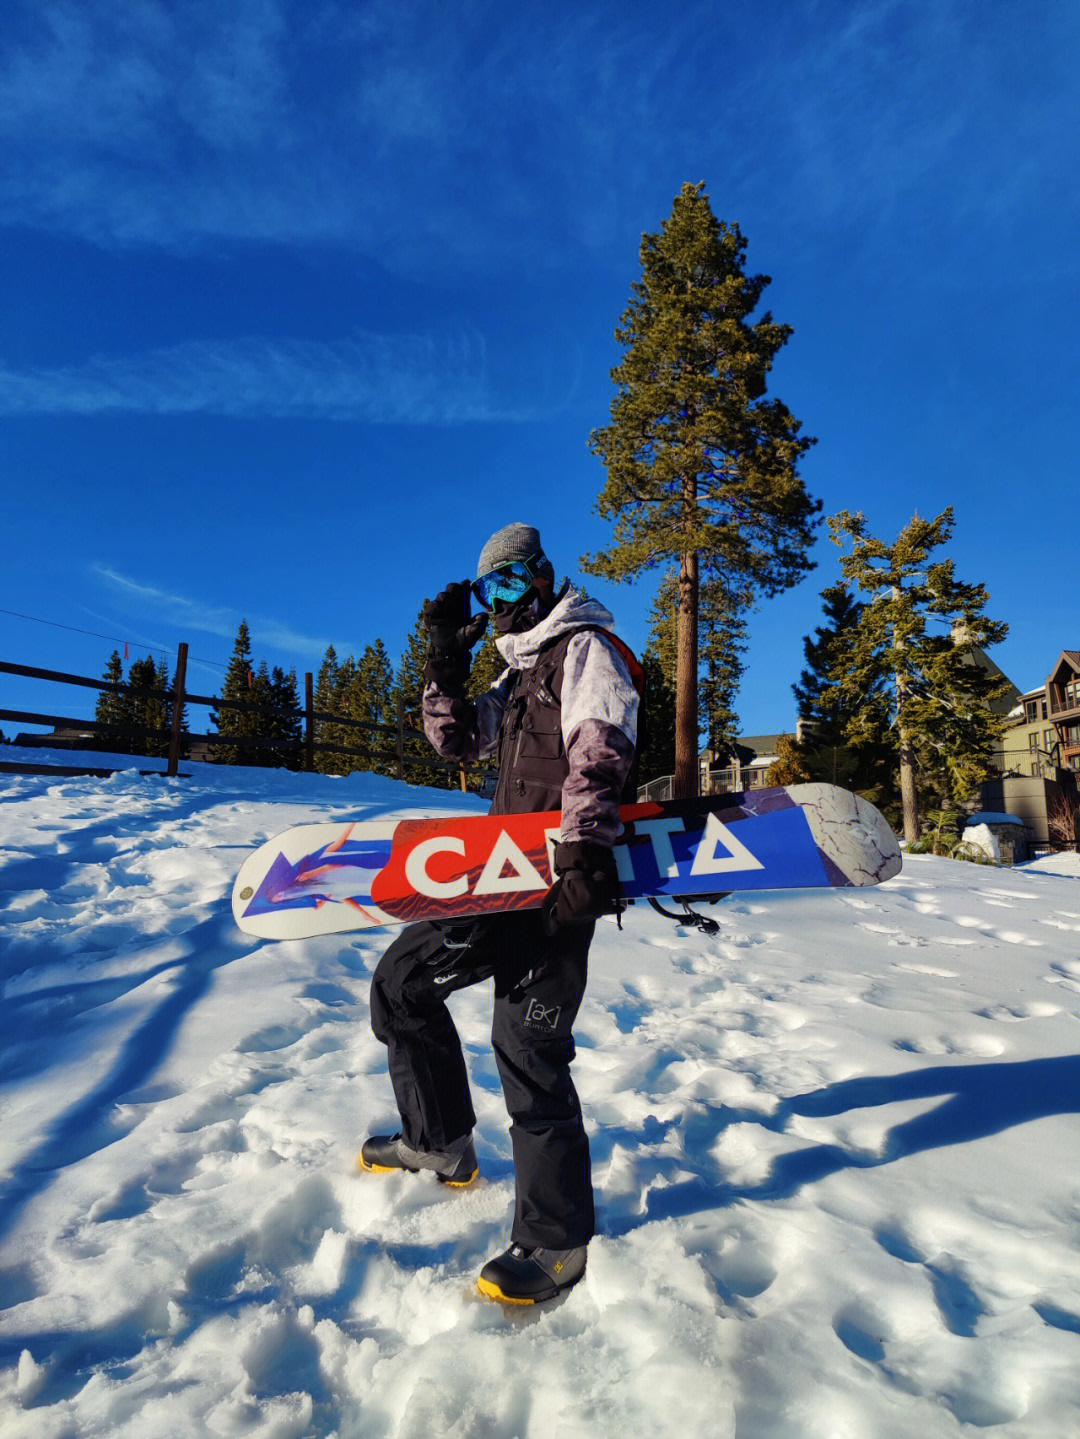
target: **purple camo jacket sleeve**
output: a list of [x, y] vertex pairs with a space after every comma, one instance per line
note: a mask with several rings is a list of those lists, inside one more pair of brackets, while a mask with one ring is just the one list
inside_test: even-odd
[[634, 746], [621, 729], [604, 721], [587, 719], [577, 726], [567, 747], [569, 772], [563, 786], [561, 837], [564, 842], [586, 840], [610, 846], [614, 844], [619, 824], [618, 811], [622, 790], [634, 756]]
[[472, 763], [492, 752], [496, 744], [510, 680], [509, 669], [487, 692], [475, 700], [450, 695], [438, 689], [434, 683], [429, 683], [424, 691], [422, 708], [425, 734], [429, 742], [441, 757], [460, 763]]

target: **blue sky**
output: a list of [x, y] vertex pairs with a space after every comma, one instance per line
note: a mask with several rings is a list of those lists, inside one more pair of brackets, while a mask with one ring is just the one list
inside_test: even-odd
[[[327, 643], [353, 653], [380, 636], [396, 660], [425, 595], [471, 572], [484, 538], [507, 521], [536, 523], [560, 573], [611, 536], [592, 508], [605, 476], [586, 439], [609, 416], [615, 327], [639, 272], [640, 233], [658, 229], [683, 181], [705, 181], [716, 215], [744, 229], [752, 270], [773, 276], [765, 304], [796, 331], [774, 370], [772, 388], [818, 440], [802, 471], [827, 512], [862, 509], [879, 535], [954, 504], [957, 574], [990, 586], [989, 612], [1012, 626], [995, 658], [1022, 689], [1042, 681], [1062, 647], [1080, 647], [1077, 571], [1080, 245], [1080, 6], [1064, 3], [760, 0], [737, 3], [521, 5], [239, 0], [221, 4], [113, 0], [6, 0], [0, 46], [4, 144], [0, 181], [0, 524], [0, 658], [98, 675], [116, 638], [137, 652], [191, 643], [191, 686], [214, 687], [244, 614], [259, 659], [315, 670]], [[803, 636], [820, 621], [819, 591], [838, 577], [838, 551], [822, 536], [814, 574], [752, 615], [740, 713], [747, 734], [791, 727]], [[614, 608], [628, 642], [644, 647], [653, 582], [588, 585]], [[3, 684], [8, 704], [78, 713], [86, 695]]]

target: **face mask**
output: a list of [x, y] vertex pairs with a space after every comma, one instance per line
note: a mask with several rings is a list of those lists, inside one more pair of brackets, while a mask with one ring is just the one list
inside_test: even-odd
[[513, 604], [509, 604], [504, 601], [496, 601], [501, 607], [493, 613], [493, 622], [496, 629], [502, 634], [523, 633], [536, 625], [543, 616], [543, 608], [540, 594], [531, 588]]

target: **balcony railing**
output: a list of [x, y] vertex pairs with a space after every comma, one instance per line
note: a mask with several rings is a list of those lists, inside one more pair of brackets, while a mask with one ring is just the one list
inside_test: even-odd
[[1003, 775], [1052, 779], [1056, 779], [1062, 767], [1059, 748], [1056, 744], [1052, 752], [1036, 749], [1011, 750], [1000, 752], [993, 756], [993, 763]]

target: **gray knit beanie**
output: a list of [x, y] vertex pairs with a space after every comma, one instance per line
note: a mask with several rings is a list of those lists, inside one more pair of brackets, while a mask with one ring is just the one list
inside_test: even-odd
[[480, 555], [477, 566], [477, 576], [481, 576], [503, 565], [513, 562], [533, 561], [536, 572], [554, 580], [554, 569], [543, 551], [538, 529], [516, 522], [498, 531], [487, 541]]

